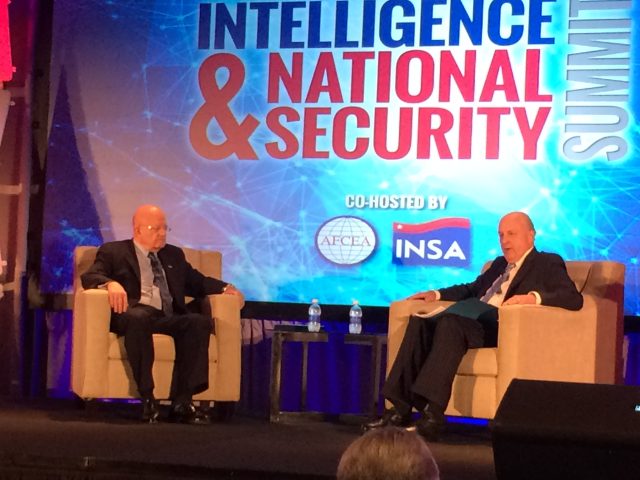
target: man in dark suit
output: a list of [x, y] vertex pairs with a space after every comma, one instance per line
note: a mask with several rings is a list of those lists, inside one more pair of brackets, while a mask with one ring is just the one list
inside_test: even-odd
[[99, 248], [94, 264], [81, 277], [83, 288], [106, 288], [111, 308], [111, 331], [124, 337], [126, 351], [143, 406], [142, 421], [153, 423], [159, 419], [159, 409], [153, 393], [154, 383], [152, 372], [154, 357], [152, 334], [160, 333], [172, 336], [175, 343], [175, 358], [171, 392], [172, 403], [170, 413], [170, 420], [191, 424], [208, 423], [208, 418], [196, 409], [192, 402], [192, 395], [208, 389], [208, 349], [212, 323], [210, 318], [202, 314], [189, 312], [185, 303], [185, 296], [202, 299], [205, 295], [222, 293], [242, 296], [240, 292], [230, 284], [201, 274], [187, 262], [181, 248], [165, 243], [168, 229], [165, 214], [158, 206], [144, 205], [138, 208], [133, 217], [133, 239], [106, 243]]
[[[459, 302], [448, 309], [431, 317], [411, 316], [397, 356], [383, 388], [383, 394], [394, 406], [379, 419], [365, 425], [366, 430], [390, 425], [414, 428], [429, 440], [436, 440], [445, 422], [444, 411], [449, 401], [452, 383], [461, 360], [468, 349], [497, 346], [498, 306], [521, 304], [539, 304], [574, 310], [582, 309], [583, 299], [568, 275], [563, 259], [555, 254], [539, 252], [534, 248], [535, 230], [530, 218], [522, 212], [511, 212], [501, 219], [498, 230], [503, 255], [495, 259], [487, 270], [470, 283], [453, 286], [436, 291], [419, 292], [408, 298], [428, 302], [442, 300]], [[420, 418], [413, 424], [411, 413], [414, 408], [420, 413]]]

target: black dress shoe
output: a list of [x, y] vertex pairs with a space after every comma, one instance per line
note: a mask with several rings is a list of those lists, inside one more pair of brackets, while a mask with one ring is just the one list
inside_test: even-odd
[[141, 418], [144, 423], [157, 423], [159, 416], [159, 407], [157, 401], [153, 398], [143, 398], [142, 401], [143, 409], [142, 418]]
[[169, 415], [169, 421], [176, 423], [180, 423], [192, 425], [208, 425], [210, 421], [209, 417], [204, 413], [200, 411], [190, 402], [185, 402], [172, 405]]
[[416, 432], [427, 440], [434, 442], [438, 440], [445, 424], [445, 420], [444, 416], [433, 412], [427, 407], [421, 414], [416, 423]]
[[362, 427], [364, 431], [390, 426], [403, 427], [409, 427], [412, 423], [412, 419], [411, 414], [400, 414], [394, 407], [385, 411], [382, 417], [380, 418], [364, 424]]

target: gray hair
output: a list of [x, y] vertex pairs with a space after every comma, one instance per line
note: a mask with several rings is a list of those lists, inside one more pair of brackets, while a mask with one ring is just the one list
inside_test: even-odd
[[337, 472], [337, 480], [439, 480], [439, 470], [431, 452], [425, 441], [415, 433], [394, 427], [387, 427], [370, 431], [350, 444], [341, 457]]

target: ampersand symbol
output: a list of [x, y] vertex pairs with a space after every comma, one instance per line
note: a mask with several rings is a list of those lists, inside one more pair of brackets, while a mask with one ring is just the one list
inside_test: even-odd
[[[228, 104], [239, 91], [244, 82], [245, 72], [243, 64], [239, 58], [234, 55], [226, 53], [212, 55], [206, 59], [200, 67], [198, 79], [201, 92], [205, 101], [195, 114], [191, 121], [189, 134], [191, 143], [195, 151], [203, 157], [213, 160], [224, 159], [235, 153], [239, 159], [257, 159], [257, 154], [249, 142], [249, 138], [259, 124], [258, 120], [250, 114], [239, 124]], [[210, 122], [215, 118], [227, 140], [219, 144], [212, 143], [207, 132]], [[228, 69], [228, 79], [222, 87], [217, 84], [216, 73], [221, 68]]]

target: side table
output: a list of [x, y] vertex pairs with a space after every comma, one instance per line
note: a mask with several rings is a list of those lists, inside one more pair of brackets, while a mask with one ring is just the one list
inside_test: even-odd
[[372, 396], [370, 404], [370, 411], [372, 419], [378, 415], [380, 390], [380, 384], [382, 352], [383, 347], [387, 344], [387, 334], [372, 334], [362, 333], [360, 334], [345, 334], [344, 339], [344, 344], [349, 344], [366, 345], [372, 348], [371, 376], [372, 390]]
[[[322, 331], [316, 333], [310, 332], [302, 325], [278, 325], [274, 328], [272, 342], [270, 390], [270, 422], [280, 422], [286, 417], [294, 417], [306, 416], [312, 418], [322, 418], [321, 414], [306, 411], [307, 393], [308, 344], [314, 342], [328, 342], [330, 335], [339, 335], [343, 338], [344, 344], [363, 345], [372, 347], [372, 355], [370, 375], [372, 384], [372, 392], [369, 409], [372, 418], [377, 416], [379, 405], [381, 367], [382, 363], [382, 351], [387, 342], [387, 334], [358, 334], [330, 333]], [[280, 410], [282, 355], [284, 342], [302, 342], [302, 359], [300, 412], [284, 412]]]
[[316, 332], [309, 332], [306, 326], [290, 325], [277, 325], [273, 332], [271, 362], [270, 395], [270, 422], [276, 422], [280, 421], [283, 413], [280, 409], [281, 374], [282, 358], [282, 345], [285, 341], [294, 342], [301, 342], [303, 350], [302, 355], [301, 392], [301, 401], [300, 410], [304, 413], [306, 409], [308, 350], [308, 346], [310, 342], [328, 342], [328, 333], [324, 331]]

